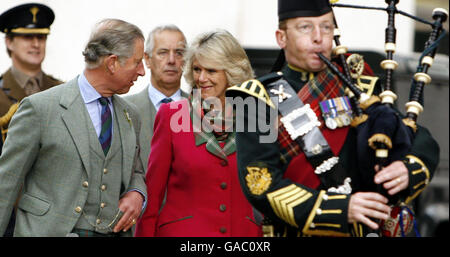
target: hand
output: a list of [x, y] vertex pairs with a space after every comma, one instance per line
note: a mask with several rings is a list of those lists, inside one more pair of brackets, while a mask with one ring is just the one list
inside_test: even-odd
[[122, 217], [116, 225], [113, 230], [116, 233], [122, 230], [125, 232], [129, 230], [135, 223], [141, 212], [144, 199], [140, 193], [136, 191], [131, 191], [127, 193], [119, 201], [119, 209], [124, 213]]
[[388, 199], [380, 194], [371, 192], [360, 192], [353, 194], [350, 198], [348, 210], [348, 223], [360, 222], [364, 224], [373, 229], [378, 229], [378, 224], [369, 219], [371, 218], [380, 219], [384, 220], [388, 219], [390, 211], [390, 207], [386, 204], [388, 203]]
[[409, 184], [409, 179], [408, 170], [405, 165], [402, 161], [395, 161], [386, 167], [380, 170], [378, 166], [374, 168], [377, 173], [374, 178], [374, 182], [377, 184], [383, 184], [383, 187], [387, 190], [389, 195], [394, 195], [403, 190], [407, 188]]

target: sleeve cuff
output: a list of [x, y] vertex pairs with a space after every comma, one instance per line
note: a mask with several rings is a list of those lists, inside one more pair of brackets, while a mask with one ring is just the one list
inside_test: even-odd
[[347, 214], [349, 196], [344, 194], [328, 194], [324, 191], [320, 191], [319, 195], [309, 216], [306, 222], [302, 232], [306, 235], [333, 236], [350, 236]]
[[147, 204], [147, 198], [145, 194], [141, 191], [138, 189], [133, 189], [127, 192], [130, 192], [135, 191], [139, 193], [143, 196], [144, 199], [141, 211], [141, 215], [138, 216], [141, 216], [143, 214]]
[[430, 181], [430, 173], [424, 162], [417, 157], [412, 155], [407, 155], [403, 161], [409, 172], [409, 194], [404, 203], [408, 203], [417, 197], [426, 187]]

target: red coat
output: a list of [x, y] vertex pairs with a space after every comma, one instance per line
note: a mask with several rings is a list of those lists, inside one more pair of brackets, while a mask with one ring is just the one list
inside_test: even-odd
[[[261, 236], [261, 229], [253, 221], [253, 209], [242, 192], [238, 178], [236, 158], [236, 152], [227, 156], [228, 162], [210, 153], [206, 148], [206, 144], [196, 145], [192, 124], [189, 114], [189, 104], [186, 99], [169, 104], [163, 104], [156, 116], [146, 179], [148, 194], [148, 205], [143, 215], [136, 225], [136, 236], [144, 236], [181, 237], [188, 236], [213, 237], [232, 236], [238, 237], [255, 236]], [[174, 114], [183, 116], [183, 119], [189, 119], [189, 132], [173, 132], [170, 126], [171, 118]], [[164, 205], [162, 205], [167, 187], [167, 197]]]

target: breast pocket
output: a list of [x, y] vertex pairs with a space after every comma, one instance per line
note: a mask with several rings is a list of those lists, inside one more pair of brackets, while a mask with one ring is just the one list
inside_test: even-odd
[[51, 205], [49, 201], [43, 199], [24, 193], [19, 201], [18, 208], [25, 212], [27, 212], [37, 216], [41, 216], [45, 214], [49, 211]]

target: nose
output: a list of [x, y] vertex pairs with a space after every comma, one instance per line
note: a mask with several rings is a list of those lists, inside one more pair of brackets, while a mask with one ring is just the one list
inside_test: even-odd
[[312, 34], [313, 42], [316, 43], [320, 44], [322, 42], [322, 38], [323, 38], [321, 30], [319, 26], [315, 26], [313, 31]]
[[170, 51], [169, 54], [169, 61], [168, 59], [169, 64], [174, 64], [175, 62], [175, 53], [172, 51]]
[[201, 71], [199, 77], [199, 82], [206, 82], [207, 80], [207, 75], [205, 71]]
[[141, 61], [138, 67], [138, 68], [137, 72], [139, 76], [143, 76], [145, 75], [145, 71], [144, 66], [142, 61]]
[[38, 46], [39, 48], [40, 41], [38, 37], [34, 36], [33, 38], [32, 36], [31, 42], [32, 46], [37, 48]]

